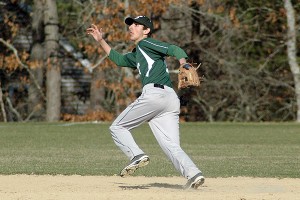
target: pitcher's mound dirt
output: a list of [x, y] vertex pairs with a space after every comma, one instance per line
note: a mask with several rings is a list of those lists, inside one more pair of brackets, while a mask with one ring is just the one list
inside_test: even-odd
[[176, 200], [191, 200], [195, 199], [212, 200], [279, 200], [300, 200], [300, 179], [295, 179], [255, 178], [242, 177], [226, 178], [207, 178], [203, 186], [196, 190], [183, 190], [182, 187], [186, 181], [183, 177], [131, 177], [123, 178], [116, 176], [109, 177], [103, 176], [51, 176], [21, 175], [11, 175], [9, 176], [0, 176], [0, 199], [3, 200], [97, 200]]

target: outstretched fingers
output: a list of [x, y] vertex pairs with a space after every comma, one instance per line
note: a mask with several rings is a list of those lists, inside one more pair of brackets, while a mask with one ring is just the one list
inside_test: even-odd
[[97, 27], [96, 26], [92, 24], [92, 27], [88, 28], [87, 28], [86, 32], [88, 33], [86, 34], [91, 34], [95, 32], [96, 29], [97, 31]]
[[102, 37], [103, 35], [102, 28], [98, 29], [98, 27], [96, 25], [92, 24], [91, 23], [91, 27], [87, 28], [86, 32], [88, 35], [92, 35], [95, 40], [99, 41], [103, 39]]

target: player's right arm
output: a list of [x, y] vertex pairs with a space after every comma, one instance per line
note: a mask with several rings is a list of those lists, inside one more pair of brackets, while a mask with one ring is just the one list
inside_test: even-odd
[[113, 49], [109, 52], [111, 53], [108, 55], [110, 60], [114, 62], [117, 66], [126, 67], [136, 68], [135, 56], [134, 53], [128, 53], [124, 55], [120, 53]]
[[91, 27], [86, 30], [88, 35], [92, 35], [93, 37], [101, 46], [110, 59], [111, 60], [117, 65], [119, 66], [136, 68], [136, 65], [134, 55], [133, 53], [130, 53], [123, 55], [116, 51], [112, 49], [108, 43], [103, 39], [103, 34], [104, 34], [101, 28], [99, 30], [96, 25], [92, 24]]
[[111, 48], [107, 42], [103, 39], [103, 35], [102, 28], [100, 29], [98, 29], [96, 25], [92, 24], [91, 27], [86, 30], [86, 31], [88, 35], [92, 35], [94, 39], [98, 42], [106, 53], [108, 55], [110, 54]]

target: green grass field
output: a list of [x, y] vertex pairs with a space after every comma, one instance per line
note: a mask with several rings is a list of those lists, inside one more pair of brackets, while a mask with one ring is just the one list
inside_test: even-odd
[[[60, 174], [69, 175], [73, 174], [88, 175], [112, 175], [117, 174], [127, 164], [128, 160], [112, 141], [108, 128], [110, 124], [104, 123], [88, 123], [0, 123], [0, 174]], [[227, 177], [236, 176], [294, 178], [300, 178], [300, 124], [292, 123], [182, 123], [180, 127], [181, 133], [181, 146], [203, 172], [206, 177]], [[138, 144], [150, 157], [151, 161], [148, 166], [137, 171], [136, 175], [151, 176], [179, 176], [180, 174], [175, 170], [158, 145], [147, 124], [132, 131]]]

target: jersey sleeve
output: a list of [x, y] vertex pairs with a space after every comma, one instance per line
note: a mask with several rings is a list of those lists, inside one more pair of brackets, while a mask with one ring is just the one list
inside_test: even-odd
[[108, 57], [112, 61], [118, 66], [123, 67], [127, 67], [136, 68], [135, 54], [133, 53], [122, 54], [113, 49], [111, 49], [111, 50]]
[[175, 45], [171, 45], [171, 44], [155, 40], [151, 38], [152, 39], [148, 38], [150, 39], [143, 40], [139, 43], [143, 48], [147, 48], [148, 51], [153, 51], [157, 52], [166, 56], [169, 56], [176, 57], [178, 60], [182, 58], [188, 58], [188, 57], [184, 50], [179, 47]]
[[167, 52], [167, 55], [172, 56], [177, 58], [175, 59], [179, 59], [178, 60], [182, 58], [188, 58], [188, 57], [184, 50], [179, 47], [175, 45], [170, 45]]

